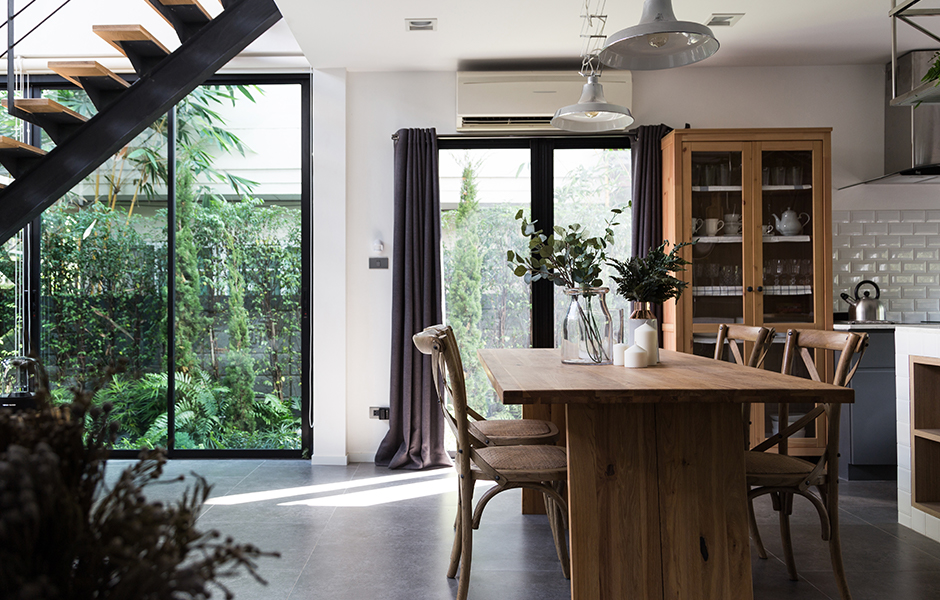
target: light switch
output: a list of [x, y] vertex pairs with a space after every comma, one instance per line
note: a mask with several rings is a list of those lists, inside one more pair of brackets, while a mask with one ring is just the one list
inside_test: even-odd
[[389, 261], [388, 257], [369, 257], [369, 269], [389, 269]]

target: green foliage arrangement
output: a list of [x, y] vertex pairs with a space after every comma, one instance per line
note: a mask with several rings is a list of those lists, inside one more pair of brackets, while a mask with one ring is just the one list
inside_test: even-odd
[[103, 484], [109, 445], [117, 435], [118, 425], [110, 419], [112, 405], [94, 406], [91, 391], [75, 390], [71, 404], [53, 406], [44, 390], [38, 390], [38, 410], [0, 411], [0, 597], [7, 599], [118, 600], [203, 599], [220, 589], [228, 599], [235, 597], [219, 579], [244, 569], [262, 583], [255, 560], [262, 556], [278, 556], [221, 536], [217, 530], [199, 531], [195, 522], [212, 487], [200, 476], [174, 503], [147, 502], [144, 488], [162, 476], [165, 459], [159, 451], [143, 453], [139, 462], [123, 471], [110, 490]]
[[667, 254], [665, 250], [669, 243], [667, 239], [657, 248], [651, 248], [645, 257], [633, 257], [626, 261], [612, 259], [607, 263], [617, 272], [610, 277], [617, 285], [616, 292], [628, 301], [653, 303], [660, 304], [672, 298], [679, 298], [689, 283], [676, 278], [673, 274], [678, 271], [684, 271], [688, 261], [678, 255], [678, 251], [691, 243], [686, 242], [678, 244]]
[[521, 221], [521, 234], [529, 238], [529, 254], [507, 250], [507, 260], [515, 275], [524, 278], [526, 283], [543, 279], [551, 281], [556, 285], [568, 288], [580, 288], [599, 287], [603, 283], [600, 277], [601, 269], [607, 259], [606, 250], [614, 239], [614, 227], [620, 224], [616, 221], [624, 209], [614, 208], [610, 212], [614, 215], [605, 221], [604, 235], [591, 237], [579, 224], [572, 224], [565, 227], [555, 226], [553, 234], [547, 236], [540, 230], [535, 230], [535, 221], [529, 223], [520, 209], [514, 219]]

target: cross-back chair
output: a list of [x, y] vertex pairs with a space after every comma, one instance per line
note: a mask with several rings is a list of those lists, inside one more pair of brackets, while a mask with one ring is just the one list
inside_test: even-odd
[[[455, 537], [447, 576], [453, 579], [460, 570], [457, 600], [466, 600], [469, 585], [473, 530], [478, 528], [483, 510], [490, 499], [500, 492], [517, 488], [535, 489], [543, 493], [557, 552], [565, 577], [570, 577], [568, 552], [565, 535], [567, 528], [567, 501], [562, 493], [567, 479], [567, 455], [563, 447], [550, 445], [489, 446], [470, 429], [463, 367], [453, 332], [449, 326], [437, 325], [426, 329], [413, 337], [416, 347], [423, 353], [431, 356], [433, 378], [445, 419], [458, 440], [455, 466], [459, 477], [458, 511], [455, 527]], [[479, 480], [496, 482], [480, 498], [475, 508], [472, 503], [475, 484]]]
[[[746, 477], [749, 488], [749, 517], [751, 533], [761, 559], [767, 557], [757, 526], [753, 511], [753, 499], [770, 493], [774, 510], [778, 512], [783, 549], [790, 579], [798, 580], [791, 539], [789, 519], [794, 495], [803, 496], [812, 503], [820, 519], [822, 539], [828, 542], [831, 563], [842, 600], [851, 600], [842, 560], [838, 518], [838, 460], [841, 404], [819, 404], [789, 426], [788, 404], [780, 402], [779, 415], [780, 431], [746, 453]], [[784, 352], [782, 373], [792, 374], [797, 357], [813, 380], [821, 382], [812, 351], [841, 351], [831, 384], [847, 387], [857, 369], [868, 343], [868, 335], [863, 333], [789, 329]], [[813, 461], [788, 455], [788, 439], [823, 414], [826, 418], [827, 434], [825, 452]], [[777, 453], [767, 452], [776, 446]]]
[[[732, 357], [736, 364], [757, 368], [761, 368], [776, 334], [775, 329], [761, 326], [749, 326], [737, 324], [720, 324], [716, 341], [715, 360], [724, 360], [724, 351], [726, 342]], [[750, 403], [742, 403], [742, 420], [744, 431], [744, 442], [746, 451], [750, 446], [751, 407]], [[746, 343], [752, 343], [752, 348], [747, 361], [743, 360]]]

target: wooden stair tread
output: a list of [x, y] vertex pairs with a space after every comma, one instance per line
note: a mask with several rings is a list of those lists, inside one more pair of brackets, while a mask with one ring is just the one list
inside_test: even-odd
[[211, 16], [197, 0], [154, 0], [158, 3], [163, 5], [163, 6], [176, 8], [186, 10], [188, 13], [189, 11], [202, 13], [207, 19], [211, 20]]
[[[61, 114], [67, 116], [71, 120], [88, 121], [86, 117], [50, 99], [40, 98], [29, 98], [27, 99], [16, 99], [14, 105], [22, 111], [38, 115], [50, 115]], [[5, 99], [0, 104], [4, 107], [8, 106]]]
[[163, 54], [169, 54], [170, 52], [162, 43], [151, 34], [141, 25], [93, 25], [93, 32], [107, 42], [113, 47], [126, 56], [125, 49], [121, 46], [121, 42], [146, 42], [153, 49], [154, 53]]
[[15, 152], [38, 156], [41, 156], [47, 154], [44, 150], [5, 136], [0, 136], [0, 152]]
[[49, 61], [48, 68], [79, 87], [84, 88], [79, 78], [95, 78], [101, 88], [120, 89], [130, 87], [130, 84], [113, 72], [96, 61]]

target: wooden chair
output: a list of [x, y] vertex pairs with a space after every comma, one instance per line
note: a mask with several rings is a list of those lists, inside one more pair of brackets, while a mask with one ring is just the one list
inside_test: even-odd
[[[761, 368], [776, 334], [775, 329], [761, 326], [750, 326], [735, 324], [720, 324], [716, 341], [715, 360], [724, 360], [724, 350], [726, 341], [732, 357], [736, 364], [757, 368]], [[742, 403], [742, 420], [744, 431], [744, 439], [745, 451], [750, 447], [751, 403]], [[743, 359], [745, 343], [752, 343], [753, 347], [746, 363]]]
[[[794, 495], [804, 496], [814, 505], [820, 519], [822, 539], [829, 542], [830, 559], [842, 600], [851, 599], [844, 571], [838, 522], [838, 455], [839, 449], [840, 403], [820, 404], [789, 426], [788, 407], [781, 402], [779, 413], [780, 431], [746, 453], [746, 466], [751, 534], [761, 558], [767, 558], [753, 514], [753, 499], [766, 494], [771, 494], [774, 510], [778, 511], [782, 543], [790, 579], [798, 580], [793, 554], [789, 523]], [[831, 384], [847, 386], [855, 372], [868, 344], [868, 335], [846, 332], [790, 329], [788, 333], [784, 352], [782, 372], [792, 375], [795, 358], [799, 357], [813, 380], [821, 381], [810, 349], [841, 351]], [[815, 462], [788, 455], [788, 438], [824, 414], [826, 418], [827, 434], [825, 452]], [[766, 451], [777, 446], [777, 454]]]
[[[565, 578], [570, 578], [568, 553], [565, 535], [567, 528], [567, 501], [563, 494], [567, 478], [567, 453], [562, 447], [550, 445], [489, 446], [470, 432], [463, 367], [453, 332], [449, 326], [438, 325], [424, 330], [413, 337], [415, 345], [422, 353], [431, 355], [433, 377], [445, 419], [457, 437], [457, 452], [455, 464], [459, 477], [458, 512], [455, 527], [455, 537], [447, 576], [454, 579], [460, 566], [457, 600], [466, 600], [469, 585], [472, 545], [472, 531], [478, 528], [482, 513], [489, 500], [502, 491], [519, 488], [540, 490], [545, 496], [547, 511], [558, 555]], [[483, 494], [474, 509], [472, 502], [475, 483], [478, 479], [497, 483]], [[453, 413], [448, 408], [446, 398], [450, 395]]]

